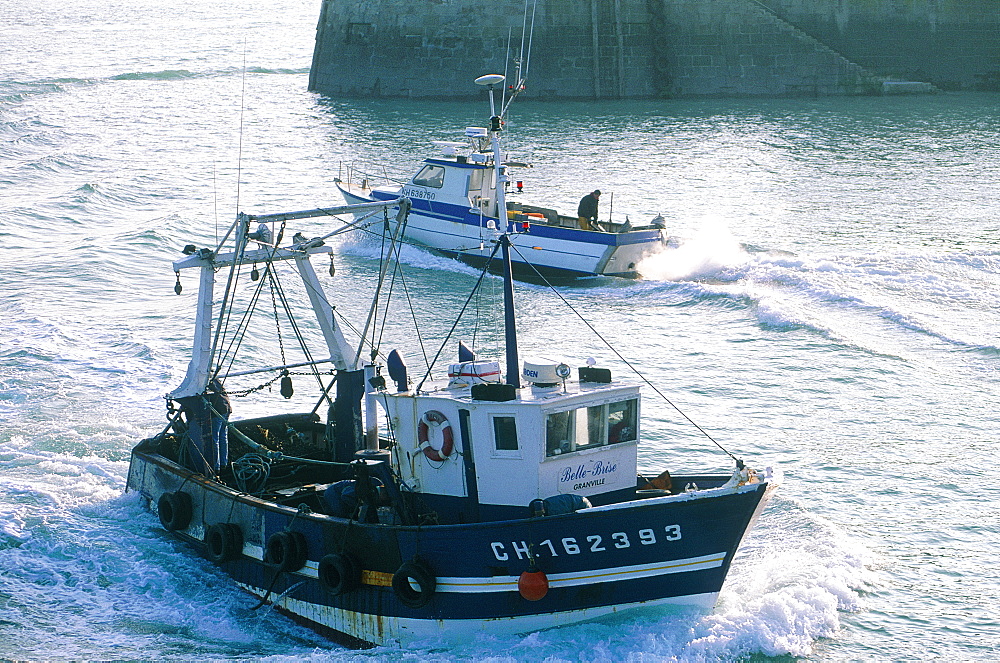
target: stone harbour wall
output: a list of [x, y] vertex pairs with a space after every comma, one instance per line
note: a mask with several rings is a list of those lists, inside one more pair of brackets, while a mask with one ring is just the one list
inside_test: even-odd
[[471, 81], [483, 73], [506, 73], [514, 79], [514, 60], [522, 51], [522, 29], [533, 20], [525, 97], [599, 99], [666, 97], [878, 94], [885, 90], [930, 89], [886, 84], [886, 80], [926, 82], [940, 89], [998, 89], [1000, 81], [1000, 0], [539, 0], [526, 6], [524, 0], [374, 0], [361, 4], [338, 0], [322, 0], [309, 88], [330, 95], [431, 98], [471, 97], [478, 93]]

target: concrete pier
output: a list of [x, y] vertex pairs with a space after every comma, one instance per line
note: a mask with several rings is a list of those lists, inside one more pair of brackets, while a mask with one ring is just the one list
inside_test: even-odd
[[1000, 80], [1000, 0], [539, 0], [533, 5], [522, 0], [374, 0], [366, 3], [322, 0], [309, 88], [326, 94], [386, 97], [453, 98], [476, 94], [469, 81], [487, 71], [514, 75], [510, 58], [521, 53], [523, 27], [534, 19], [526, 97], [598, 99], [666, 97], [805, 96], [918, 93], [938, 90], [996, 89]]

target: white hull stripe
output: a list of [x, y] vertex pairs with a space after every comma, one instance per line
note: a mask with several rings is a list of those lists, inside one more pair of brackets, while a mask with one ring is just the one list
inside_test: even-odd
[[[615, 582], [709, 569], [721, 566], [725, 558], [725, 552], [697, 557], [638, 565], [634, 565], [548, 575], [549, 586], [553, 588], [577, 586], [599, 582]], [[472, 577], [441, 577], [437, 578], [436, 591], [454, 593], [485, 593], [517, 591], [518, 576]], [[296, 574], [318, 579], [318, 563], [308, 559], [305, 564]], [[244, 554], [255, 559], [262, 559], [262, 551], [259, 547], [253, 546], [257, 550], [247, 550], [252, 546], [244, 546]]]
[[[547, 576], [551, 588], [578, 586], [600, 582], [613, 582], [638, 579], [721, 567], [726, 553], [715, 554], [678, 560], [592, 570], [570, 573], [554, 574]], [[437, 577], [437, 592], [470, 593], [481, 593], [517, 591], [518, 576], [498, 576], [489, 578], [471, 577]]]

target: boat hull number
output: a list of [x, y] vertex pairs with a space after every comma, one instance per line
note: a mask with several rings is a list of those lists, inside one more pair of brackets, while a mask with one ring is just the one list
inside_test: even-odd
[[559, 539], [547, 539], [535, 544], [533, 552], [529, 550], [529, 545], [527, 541], [495, 542], [490, 543], [493, 554], [498, 561], [509, 561], [515, 554], [517, 559], [527, 560], [532, 555], [544, 554], [551, 557], [592, 553], [602, 553], [611, 550], [628, 548], [637, 545], [653, 545], [664, 541], [668, 542], [677, 541], [682, 538], [680, 525], [667, 525], [660, 531], [652, 529], [642, 529], [634, 533], [616, 532], [607, 537], [600, 535], [589, 535], [585, 537], [567, 537]]
[[436, 193], [421, 189], [404, 187], [402, 190], [402, 195], [411, 199], [415, 199], [436, 200]]

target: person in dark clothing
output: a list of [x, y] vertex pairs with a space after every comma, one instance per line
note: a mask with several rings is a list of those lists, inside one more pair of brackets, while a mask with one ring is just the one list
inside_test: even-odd
[[228, 439], [227, 430], [228, 420], [232, 410], [228, 395], [218, 379], [213, 379], [204, 394], [176, 399], [185, 415], [188, 429], [187, 454], [187, 467], [208, 476], [214, 476], [228, 464]]
[[601, 190], [595, 190], [582, 198], [578, 207], [578, 214], [580, 227], [585, 230], [598, 229], [597, 224], [598, 206]]

